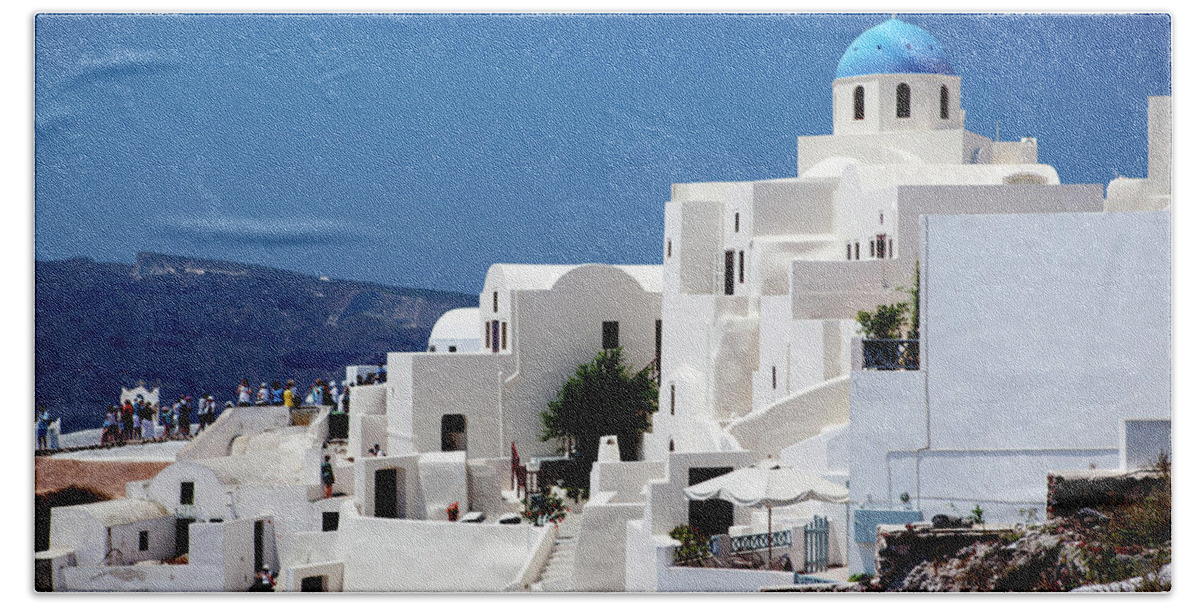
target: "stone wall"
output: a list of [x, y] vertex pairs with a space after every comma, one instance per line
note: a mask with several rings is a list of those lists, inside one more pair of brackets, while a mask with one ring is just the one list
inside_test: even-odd
[[876, 537], [876, 561], [875, 566], [878, 583], [886, 590], [897, 590], [912, 569], [924, 562], [932, 562], [953, 556], [960, 550], [975, 543], [999, 541], [1002, 536], [1016, 533], [1017, 529], [1007, 526], [977, 525], [971, 528], [937, 529], [928, 524], [909, 524], [905, 525], [879, 525]]
[[1101, 507], [1140, 503], [1156, 488], [1161, 487], [1165, 481], [1160, 471], [1142, 471], [1124, 472], [1105, 470], [1086, 470], [1088, 471], [1050, 472], [1047, 476], [1047, 518], [1070, 516], [1083, 507]]

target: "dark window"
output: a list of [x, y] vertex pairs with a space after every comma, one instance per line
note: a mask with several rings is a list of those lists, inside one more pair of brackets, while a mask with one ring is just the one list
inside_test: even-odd
[[614, 349], [619, 347], [619, 326], [617, 321], [604, 321], [602, 324], [602, 349]]
[[442, 416], [441, 422], [442, 440], [441, 448], [443, 452], [456, 451], [465, 451], [467, 446], [466, 425], [465, 415], [459, 414], [447, 414]]
[[734, 251], [730, 250], [725, 252], [725, 264], [724, 287], [724, 295], [733, 295], [735, 282], [734, 279], [734, 263], [735, 259], [734, 255]]
[[896, 89], [896, 114], [897, 118], [909, 118], [911, 114], [911, 94], [910, 87], [904, 83], [900, 83]]
[[662, 333], [662, 322], [659, 318], [655, 323], [655, 357], [654, 361], [657, 369], [661, 372]]
[[854, 90], [854, 101], [854, 120], [863, 120], [865, 117], [865, 94], [864, 87], [858, 85]]
[[675, 414], [676, 392], [675, 385], [673, 383], [670, 387], [670, 413], [673, 417]]
[[740, 215], [739, 213], [735, 213], [735, 220], [734, 225], [735, 233], [740, 231]]
[[881, 258], [881, 259], [885, 258], [885, 243], [886, 235], [877, 235], [876, 244], [875, 251], [876, 249], [876, 257]]
[[255, 520], [254, 524], [253, 541], [253, 552], [254, 558], [253, 563], [258, 564], [260, 568], [264, 563], [265, 542], [266, 536], [265, 526], [263, 520]]
[[430, 345], [428, 349], [428, 352], [436, 352], [436, 346], [432, 345]]
[[738, 251], [738, 283], [744, 283], [744, 251]]
[[671, 257], [672, 253], [672, 242], [669, 238], [667, 244], [667, 258]]
[[149, 531], [139, 531], [139, 551], [145, 551], [149, 550]]
[[870, 244], [870, 253], [869, 257], [873, 257], [872, 258], [876, 257], [876, 252], [875, 243], [876, 242], [872, 241], [868, 244]]
[[940, 91], [940, 115], [941, 119], [945, 120], [949, 119], [949, 93], [947, 85], [942, 85]]
[[490, 323], [485, 322], [484, 330], [485, 340], [485, 348], [491, 348], [490, 337]]
[[498, 292], [493, 291], [493, 311], [494, 313], [498, 312]]
[[880, 213], [880, 224], [883, 224], [884, 222], [884, 214], [882, 213]]
[[674, 442], [673, 439], [669, 441], [669, 452], [674, 452], [675, 448]]
[[501, 349], [507, 349], [507, 323], [502, 321], [501, 326]]
[[846, 254], [847, 260], [851, 260], [852, 258], [852, 246], [849, 242], [846, 245]]
[[301, 592], [325, 592], [324, 583], [325, 576], [310, 576], [302, 578], [301, 585]]
[[776, 366], [772, 366], [772, 388], [773, 390], [777, 388], [777, 373]]
[[339, 524], [339, 519], [340, 515], [339, 512], [334, 511], [330, 512], [322, 512], [322, 531], [334, 531], [338, 530]]
[[190, 505], [194, 504], [194, 482], [187, 481], [189, 482], [181, 482], [180, 487], [180, 496], [179, 501], [181, 505]]
[[491, 323], [491, 346], [492, 352], [500, 352], [500, 322], [494, 319]]
[[453, 353], [457, 351], [456, 346], [449, 346], [447, 351]]
[[888, 257], [890, 258], [894, 257], [893, 243], [893, 239], [889, 238], [888, 241]]
[[[729, 527], [733, 525], [733, 503], [721, 499], [712, 499], [704, 501], [688, 500], [688, 523], [696, 528], [702, 536], [708, 537], [714, 534], [727, 534]], [[689, 468], [688, 473], [688, 485], [694, 485], [733, 471], [733, 467], [712, 467], [710, 468]]]
[[860, 244], [856, 241], [854, 244], [854, 259], [856, 260], [860, 259]]

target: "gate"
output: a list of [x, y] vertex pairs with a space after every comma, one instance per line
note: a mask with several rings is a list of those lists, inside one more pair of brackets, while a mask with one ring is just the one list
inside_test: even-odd
[[805, 557], [804, 572], [810, 572], [825, 571], [829, 569], [829, 527], [828, 518], [814, 515], [813, 522], [804, 526], [804, 537]]

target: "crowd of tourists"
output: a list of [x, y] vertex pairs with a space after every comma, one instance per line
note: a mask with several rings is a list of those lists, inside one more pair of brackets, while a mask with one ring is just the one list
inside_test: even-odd
[[319, 405], [330, 406], [335, 410], [348, 414], [350, 386], [343, 382], [339, 387], [339, 382], [332, 380], [328, 381], [318, 378], [304, 391], [298, 388], [295, 380], [288, 380], [285, 384], [278, 381], [259, 383], [257, 390], [252, 389], [249, 379], [243, 378], [236, 389], [236, 405], [240, 407], [255, 406], [281, 406], [291, 408], [303, 405]]
[[[110, 405], [106, 414], [101, 437], [101, 445], [134, 441], [163, 440], [177, 438], [190, 438], [192, 434], [192, 413], [196, 414], [199, 430], [203, 430], [215, 421], [219, 413], [219, 407], [211, 394], [205, 394], [199, 400], [187, 395], [182, 395], [173, 403], [162, 403], [157, 407], [139, 394], [134, 400], [126, 399], [121, 405]], [[155, 423], [156, 414], [160, 432], [156, 434]], [[226, 402], [225, 407], [231, 406], [231, 402]]]

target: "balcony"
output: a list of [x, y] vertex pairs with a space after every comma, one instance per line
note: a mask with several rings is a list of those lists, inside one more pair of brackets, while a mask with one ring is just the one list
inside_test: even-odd
[[903, 370], [915, 371], [920, 369], [919, 340], [891, 339], [862, 339], [862, 363], [861, 369], [886, 371]]

